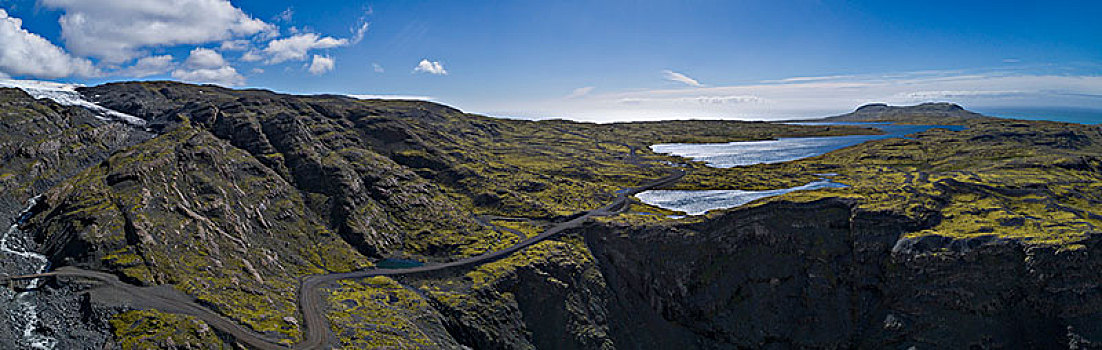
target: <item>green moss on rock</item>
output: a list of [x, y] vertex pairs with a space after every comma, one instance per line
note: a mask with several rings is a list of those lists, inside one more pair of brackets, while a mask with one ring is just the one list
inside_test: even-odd
[[152, 349], [232, 349], [226, 345], [208, 325], [193, 317], [174, 314], [169, 314], [148, 310], [122, 312], [116, 315], [109, 321], [117, 343], [122, 350]]

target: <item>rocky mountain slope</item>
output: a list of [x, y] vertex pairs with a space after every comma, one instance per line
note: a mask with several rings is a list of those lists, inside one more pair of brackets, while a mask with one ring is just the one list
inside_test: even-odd
[[[248, 330], [289, 346], [305, 340], [303, 313], [296, 303], [302, 277], [412, 261], [439, 263], [503, 249], [581, 213], [609, 204], [619, 191], [682, 169], [710, 176], [707, 184], [687, 176], [679, 188], [772, 188], [830, 172], [850, 188], [791, 194], [683, 221], [640, 212], [663, 212], [637, 203], [620, 215], [602, 218], [499, 260], [429, 273], [347, 280], [324, 286], [321, 296], [334, 346], [349, 348], [587, 349], [789, 347], [848, 348], [919, 347], [1084, 347], [1102, 340], [1095, 268], [1102, 186], [1099, 157], [1102, 134], [1093, 126], [980, 118], [948, 106], [906, 108], [864, 107], [857, 112], [871, 120], [944, 117], [927, 109], [948, 110], [970, 128], [960, 132], [934, 130], [907, 140], [886, 139], [795, 162], [718, 170], [648, 150], [656, 142], [713, 142], [877, 132], [857, 127], [704, 121], [614, 124], [506, 120], [477, 116], [428, 102], [361, 100], [340, 96], [297, 96], [166, 82], [108, 84], [78, 90], [91, 103], [143, 119], [147, 129], [100, 120], [80, 108], [34, 99], [16, 89], [0, 89], [3, 208], [14, 218], [30, 197], [40, 197], [18, 226], [55, 267], [72, 266], [112, 273], [128, 284], [172, 288]], [[198, 319], [93, 292], [97, 282], [53, 277], [37, 293], [42, 315], [33, 332], [57, 340], [56, 348], [230, 348], [236, 342], [231, 335]], [[13, 330], [0, 335], [10, 347], [27, 346]]]

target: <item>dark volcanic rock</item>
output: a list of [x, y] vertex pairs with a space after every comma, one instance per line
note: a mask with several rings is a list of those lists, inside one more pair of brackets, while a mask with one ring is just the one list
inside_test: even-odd
[[23, 208], [28, 199], [43, 192], [62, 180], [107, 158], [113, 152], [151, 138], [152, 134], [122, 123], [106, 121], [97, 118], [90, 112], [78, 107], [63, 106], [48, 100], [37, 100], [19, 89], [0, 88], [0, 136], [0, 184], [0, 217], [9, 218]]
[[[459, 231], [478, 232], [486, 229], [460, 213], [458, 206], [443, 196], [438, 186], [420, 177], [408, 168], [378, 153], [371, 146], [415, 137], [396, 130], [386, 131], [378, 129], [378, 115], [386, 115], [392, 120], [404, 118], [435, 119], [459, 112], [450, 108], [425, 102], [363, 103], [343, 96], [292, 96], [257, 90], [236, 91], [212, 86], [198, 86], [169, 82], [109, 84], [80, 90], [83, 94], [103, 106], [142, 116], [161, 129], [182, 122], [184, 115], [193, 124], [246, 151], [299, 189], [314, 212], [323, 217], [327, 225], [366, 255], [380, 257], [405, 249], [416, 251], [419, 247], [405, 244], [407, 239], [423, 231]], [[421, 253], [448, 253], [448, 245], [423, 247]]]
[[1060, 348], [1098, 343], [1102, 336], [1102, 310], [1099, 263], [1090, 257], [1102, 254], [1102, 239], [1091, 239], [1087, 249], [1064, 253], [1053, 248], [1030, 247], [1014, 241], [988, 238], [957, 240], [929, 237], [899, 240], [900, 234], [916, 229], [920, 223], [878, 213], [852, 211], [845, 202], [828, 200], [805, 204], [772, 203], [749, 209], [731, 211], [705, 223], [644, 228], [594, 225], [587, 228], [587, 237], [614, 296], [610, 319], [613, 337], [619, 348], [681, 347], [702, 348], [1022, 348]]
[[[27, 206], [27, 201], [86, 168], [102, 162], [114, 152], [151, 138], [152, 134], [126, 124], [98, 119], [93, 113], [78, 107], [63, 106], [48, 100], [37, 100], [19, 89], [0, 88], [0, 194], [0, 218], [4, 218], [3, 232], [18, 235], [30, 235], [22, 231], [7, 232], [9, 223], [28, 220], [39, 208], [35, 208], [22, 218], [14, 217]], [[35, 306], [39, 320], [36, 331], [56, 340], [58, 349], [101, 348], [110, 338], [106, 324], [111, 312], [93, 312], [81, 307], [83, 296], [66, 287], [48, 286], [28, 297]], [[12, 319], [0, 317], [0, 347], [13, 349], [21, 347], [15, 342], [22, 337], [23, 325], [11, 324]], [[26, 274], [25, 259], [4, 255], [5, 262], [0, 264], [0, 272], [7, 274]], [[6, 243], [20, 242], [20, 249], [34, 250], [34, 242], [28, 237], [5, 237]]]
[[882, 273], [889, 249], [905, 226], [892, 217], [855, 224], [847, 202], [830, 200], [798, 205], [776, 204], [731, 212], [708, 222], [684, 226], [656, 227], [647, 229], [590, 227], [589, 240], [620, 306], [613, 312], [613, 333], [618, 345], [636, 344], [630, 348], [644, 348], [650, 343], [708, 348], [736, 347], [755, 348], [776, 346], [839, 348], [852, 347], [866, 329], [882, 298]]
[[[869, 105], [831, 120], [967, 124], [971, 133], [932, 131], [908, 140], [883, 140], [832, 152], [839, 178], [858, 179], [842, 165], [858, 164], [869, 178], [900, 185], [864, 193], [855, 181], [843, 200], [828, 192], [813, 200], [780, 199], [682, 222], [605, 218], [502, 259], [448, 271], [326, 286], [336, 335], [345, 346], [380, 347], [417, 338], [408, 348], [552, 349], [751, 348], [1086, 348], [1102, 343], [1102, 239], [1093, 231], [1101, 219], [1089, 206], [1102, 204], [1097, 188], [1099, 129], [988, 119], [949, 103], [904, 107]], [[710, 121], [593, 125], [561, 121], [531, 122], [494, 120], [423, 101], [360, 101], [340, 96], [300, 96], [164, 82], [110, 84], [80, 90], [89, 100], [146, 119], [157, 135], [97, 119], [83, 110], [35, 100], [17, 90], [0, 89], [0, 212], [12, 218], [31, 196], [45, 193], [33, 216], [18, 219], [55, 266], [72, 265], [115, 273], [128, 283], [179, 290], [247, 328], [292, 343], [302, 339], [295, 291], [301, 276], [366, 267], [370, 259], [393, 255], [437, 262], [510, 246], [516, 234], [495, 235], [472, 216], [501, 217], [531, 232], [609, 202], [613, 191], [664, 172], [645, 147], [649, 141], [701, 141], [691, 135], [705, 129], [709, 140], [772, 138], [781, 135], [775, 125]], [[50, 280], [38, 293], [44, 326], [38, 330], [56, 337], [61, 348], [103, 348], [121, 343], [180, 348], [222, 345], [200, 321], [174, 315], [109, 308], [90, 301], [83, 282]], [[1007, 208], [970, 208], [945, 213], [943, 206], [982, 199]], [[0, 346], [13, 347], [14, 330], [0, 326]], [[903, 198], [893, 205], [866, 206], [871, 198]], [[1029, 211], [1068, 214], [1044, 223]], [[967, 221], [998, 210], [1005, 212], [981, 225]], [[1040, 168], [1046, 180], [1025, 181]], [[172, 338], [188, 332], [204, 336]]]

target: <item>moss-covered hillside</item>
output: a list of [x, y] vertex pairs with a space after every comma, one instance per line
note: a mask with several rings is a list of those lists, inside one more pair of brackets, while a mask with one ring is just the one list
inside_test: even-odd
[[[99, 120], [76, 109], [36, 100], [15, 90], [0, 89], [1, 185], [13, 211], [30, 196], [43, 194], [30, 220], [23, 225], [55, 266], [75, 266], [114, 273], [128, 284], [174, 288], [238, 325], [282, 344], [300, 343], [306, 335], [297, 289], [305, 276], [367, 268], [387, 257], [441, 263], [503, 249], [585, 212], [611, 203], [619, 191], [686, 168], [690, 173], [674, 186], [684, 189], [764, 189], [801, 185], [828, 173], [849, 188], [796, 193], [751, 204], [749, 209], [789, 205], [824, 221], [792, 232], [856, 238], [847, 208], [911, 223], [887, 239], [905, 241], [933, 235], [955, 239], [993, 236], [1063, 250], [1081, 250], [1100, 223], [1102, 137], [1097, 127], [976, 117], [950, 106], [926, 106], [920, 114], [883, 106], [859, 110], [862, 120], [963, 123], [965, 131], [934, 130], [906, 139], [880, 140], [795, 162], [722, 169], [652, 152], [648, 145], [666, 142], [726, 142], [788, 137], [878, 133], [861, 127], [726, 121], [684, 121], [605, 124], [500, 119], [470, 114], [426, 101], [357, 100], [342, 96], [300, 96], [167, 82], [135, 82], [83, 88], [80, 93], [99, 104], [147, 120], [149, 132]], [[680, 298], [728, 279], [742, 265], [700, 269], [705, 274], [679, 273], [684, 266], [647, 276], [642, 268], [694, 262], [639, 254], [716, 238], [723, 249], [741, 244], [722, 235], [731, 230], [769, 236], [767, 227], [729, 223], [746, 208], [678, 221], [638, 212], [674, 214], [632, 202], [626, 212], [487, 263], [429, 273], [342, 281], [323, 287], [319, 295], [335, 346], [347, 348], [613, 349], [646, 347], [645, 337], [632, 337], [669, 322], [679, 325], [651, 335], [670, 336], [668, 345], [729, 346], [765, 334], [750, 326], [724, 326], [723, 318], [742, 308], [699, 304]], [[80, 297], [83, 322], [100, 326], [109, 340], [88, 347], [233, 348], [234, 339], [195, 318]], [[619, 240], [634, 240], [636, 231], [662, 237], [662, 246], [634, 246], [626, 253], [614, 249]], [[781, 253], [830, 251], [846, 255], [844, 244], [820, 247], [822, 240], [809, 238]], [[84, 293], [88, 283], [61, 278], [46, 287], [54, 293]], [[773, 225], [800, 221], [763, 208], [751, 218]], [[727, 264], [747, 262], [717, 254], [706, 257]], [[833, 345], [804, 339], [798, 344], [826, 347]], [[736, 304], [752, 299], [744, 295], [723, 301]], [[729, 295], [709, 289], [708, 298]]]
[[0, 199], [0, 213], [9, 216], [23, 208], [27, 200], [77, 172], [107, 158], [111, 153], [149, 138], [148, 134], [124, 124], [104, 121], [97, 118], [91, 113], [81, 108], [63, 106], [49, 102], [36, 100], [21, 90], [12, 88], [0, 88], [0, 160], [0, 193], [4, 194]]
[[[957, 238], [993, 237], [1014, 239], [1039, 245], [1052, 245], [1068, 249], [1081, 249], [1080, 242], [1102, 231], [1102, 127], [1055, 122], [1021, 121], [982, 117], [963, 119], [958, 116], [946, 116], [945, 121], [967, 126], [962, 132], [934, 129], [906, 139], [888, 139], [869, 142], [816, 157], [780, 164], [767, 164], [729, 169], [698, 168], [675, 187], [685, 189], [765, 189], [798, 186], [819, 178], [821, 174], [836, 174], [829, 179], [851, 186], [843, 189], [793, 193], [776, 199], [806, 201], [829, 197], [854, 198], [861, 209], [904, 215], [926, 224], [926, 229], [910, 233], [908, 237], [933, 235]], [[889, 114], [875, 121], [939, 122], [935, 117], [919, 114], [915, 116]]]
[[[289, 345], [303, 339], [296, 289], [302, 276], [364, 268], [381, 258], [411, 258], [434, 263], [499, 250], [540, 232], [550, 223], [609, 203], [617, 190], [665, 175], [676, 159], [651, 153], [647, 147], [654, 142], [759, 140], [773, 137], [875, 133], [870, 129], [708, 121], [600, 125], [557, 120], [537, 122], [488, 118], [427, 102], [358, 100], [341, 96], [297, 96], [167, 82], [117, 83], [80, 90], [98, 104], [146, 119], [150, 132], [99, 120], [79, 110], [32, 98], [16, 90], [5, 90], [5, 152], [10, 153], [3, 178], [13, 209], [32, 195], [44, 194], [32, 220], [25, 224], [55, 266], [71, 265], [115, 273], [129, 284], [170, 285], [244, 327]], [[468, 271], [398, 284], [381, 280], [353, 281], [328, 289], [332, 331], [347, 346], [433, 347], [472, 343], [511, 347], [544, 342], [569, 333], [581, 344], [608, 343], [599, 319], [587, 311], [561, 314], [571, 326], [530, 338], [523, 323], [500, 329], [475, 315], [497, 311], [502, 319], [522, 323], [532, 296], [515, 297], [509, 290], [535, 291], [561, 280], [594, 285], [588, 289], [559, 288], [565, 298], [548, 305], [581, 305], [591, 289], [600, 290], [601, 278], [584, 245], [576, 237], [572, 243], [545, 242], [519, 255]], [[109, 321], [118, 344], [192, 343], [212, 338], [187, 333], [131, 330], [191, 322], [167, 313], [120, 313]], [[417, 321], [418, 314], [437, 315], [434, 322]]]

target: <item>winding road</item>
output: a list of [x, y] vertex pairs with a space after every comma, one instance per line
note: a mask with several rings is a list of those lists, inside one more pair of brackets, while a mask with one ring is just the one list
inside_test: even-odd
[[107, 288], [129, 301], [143, 307], [170, 313], [186, 314], [198, 318], [214, 328], [231, 335], [239, 342], [252, 348], [264, 350], [307, 349], [323, 349], [331, 346], [332, 337], [323, 309], [323, 301], [319, 293], [321, 287], [340, 280], [357, 279], [375, 276], [407, 275], [481, 264], [497, 260], [568, 230], [579, 227], [591, 217], [612, 215], [624, 209], [631, 197], [640, 192], [665, 186], [678, 181], [686, 174], [683, 170], [675, 170], [668, 175], [620, 192], [614, 201], [600, 208], [588, 211], [570, 220], [555, 224], [538, 235], [526, 238], [508, 248], [450, 262], [397, 269], [370, 269], [344, 273], [335, 273], [304, 276], [300, 279], [298, 306], [303, 318], [304, 340], [292, 346], [276, 342], [221, 315], [201, 305], [193, 298], [168, 286], [141, 287], [123, 283], [113, 274], [70, 267], [63, 267], [47, 273], [0, 278], [0, 282], [48, 277], [64, 277], [89, 279], [103, 282], [98, 288]]

